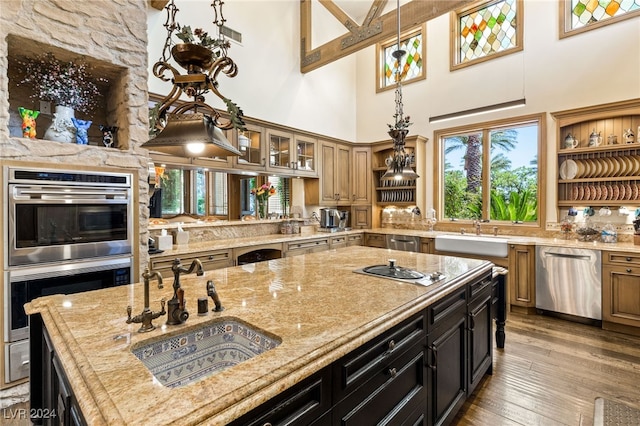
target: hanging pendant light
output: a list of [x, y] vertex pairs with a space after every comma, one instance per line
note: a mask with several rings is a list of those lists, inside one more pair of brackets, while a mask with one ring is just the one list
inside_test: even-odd
[[[178, 10], [173, 0], [165, 7], [167, 11], [167, 19], [164, 25], [167, 30], [167, 34], [161, 59], [153, 67], [154, 75], [164, 81], [171, 81], [173, 85], [172, 89], [160, 102], [158, 107], [153, 110], [157, 116], [151, 121], [156, 124], [155, 136], [141, 146], [150, 150], [183, 157], [213, 157], [238, 156], [242, 153], [229, 142], [223, 131], [235, 128], [244, 130], [243, 112], [238, 106], [219, 92], [217, 77], [221, 72], [233, 78], [237, 73], [237, 66], [227, 54], [230, 44], [219, 31], [226, 20], [222, 14], [222, 0], [214, 0], [211, 4], [214, 10], [214, 24], [218, 26], [219, 38], [215, 39], [199, 28], [192, 32], [190, 27], [178, 24], [174, 18]], [[230, 118], [224, 120], [218, 111], [204, 102], [204, 95], [210, 91], [225, 102]], [[184, 76], [168, 62], [170, 58], [187, 71]], [[172, 38], [174, 31], [180, 31], [175, 34], [183, 43], [173, 45]], [[187, 95], [191, 100], [175, 105], [182, 95]]]
[[400, 19], [400, 1], [397, 0], [397, 50], [391, 54], [396, 59], [397, 63], [395, 72], [396, 76], [395, 103], [397, 108], [394, 115], [395, 123], [392, 125], [388, 125], [389, 129], [388, 133], [392, 139], [393, 143], [393, 155], [388, 157], [386, 160], [387, 169], [381, 179], [386, 180], [414, 180], [420, 176], [413, 170], [411, 165], [414, 160], [414, 154], [406, 152], [405, 147], [405, 139], [408, 132], [408, 127], [411, 125], [409, 116], [404, 118], [402, 96], [401, 71], [402, 67], [402, 58], [406, 52], [400, 48], [400, 35], [401, 30]]

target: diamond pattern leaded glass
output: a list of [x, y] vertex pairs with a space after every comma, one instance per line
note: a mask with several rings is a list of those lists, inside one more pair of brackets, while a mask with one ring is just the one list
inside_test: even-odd
[[571, 0], [571, 29], [575, 29], [582, 28], [591, 24], [615, 17], [623, 15], [627, 13], [640, 10], [640, 0]]
[[458, 15], [460, 40], [459, 51], [459, 64], [472, 60], [484, 57], [513, 48], [517, 46], [516, 27], [516, 0], [504, 0], [473, 11], [465, 15]]
[[[402, 58], [403, 64], [400, 74], [400, 81], [406, 81], [418, 77], [422, 74], [423, 63], [422, 52], [422, 34], [420, 33], [400, 41], [400, 49], [406, 52]], [[398, 62], [392, 55], [397, 49], [397, 42], [383, 49], [384, 51], [384, 87], [395, 86], [397, 78], [396, 71], [398, 66]]]

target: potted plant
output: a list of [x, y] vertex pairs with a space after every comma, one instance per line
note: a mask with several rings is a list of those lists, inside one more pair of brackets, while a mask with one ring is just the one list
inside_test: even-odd
[[49, 52], [38, 56], [19, 61], [24, 76], [18, 84], [31, 86], [32, 90], [31, 99], [54, 102], [55, 112], [53, 122], [45, 134], [45, 139], [63, 142], [70, 142], [75, 141], [75, 129], [71, 119], [75, 117], [75, 111], [87, 113], [93, 110], [98, 104], [98, 99], [102, 96], [96, 83], [108, 81], [104, 78], [96, 78], [90, 75], [88, 65], [81, 60], [71, 61], [64, 61], [57, 59], [53, 53]]

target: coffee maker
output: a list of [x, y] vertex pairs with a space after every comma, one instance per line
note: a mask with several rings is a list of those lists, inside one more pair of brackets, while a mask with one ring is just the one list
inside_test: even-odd
[[339, 211], [334, 208], [321, 208], [320, 211], [320, 227], [327, 230], [331, 230], [339, 227], [340, 215]]

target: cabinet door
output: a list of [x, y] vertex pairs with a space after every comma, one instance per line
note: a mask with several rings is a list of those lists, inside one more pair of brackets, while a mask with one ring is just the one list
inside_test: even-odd
[[366, 233], [365, 236], [365, 244], [367, 247], [371, 247], [386, 248], [386, 240], [385, 235], [381, 234], [376, 234]]
[[608, 265], [603, 268], [603, 306], [602, 319], [605, 321], [629, 326], [640, 327], [640, 265], [617, 266], [613, 267]]
[[354, 205], [351, 209], [351, 227], [355, 229], [370, 229], [372, 226], [372, 209], [371, 205]]
[[351, 153], [351, 149], [348, 145], [336, 144], [336, 169], [335, 173], [336, 179], [336, 189], [337, 191], [336, 198], [338, 202], [344, 202], [351, 203], [351, 190], [350, 173]]
[[293, 138], [293, 134], [291, 133], [279, 131], [271, 129], [267, 129], [267, 145], [266, 149], [267, 153], [266, 164], [267, 171], [277, 172], [288, 171], [291, 169], [293, 158], [292, 154]]
[[336, 143], [322, 142], [320, 148], [320, 158], [321, 162], [320, 177], [321, 186], [320, 191], [320, 202], [327, 204], [336, 204], [338, 192], [337, 188], [336, 163]]
[[425, 253], [430, 254], [432, 253], [434, 243], [434, 239], [432, 238], [421, 238], [421, 253]]
[[479, 281], [470, 285], [470, 293], [472, 300], [468, 308], [469, 354], [468, 394], [471, 394], [485, 374], [487, 372], [491, 373], [492, 363], [493, 343], [492, 324], [492, 281], [490, 277]]
[[509, 289], [511, 309], [520, 311], [524, 313], [531, 313], [535, 312], [535, 247], [524, 245], [511, 245], [509, 252], [509, 263], [507, 280], [509, 284]]
[[314, 177], [318, 177], [317, 145], [317, 139], [298, 135], [294, 135], [294, 143], [295, 149], [293, 153], [293, 166], [296, 175]]
[[260, 170], [265, 170], [266, 166], [265, 139], [265, 130], [261, 127], [247, 123], [245, 132], [236, 133], [235, 138], [237, 147], [242, 154], [234, 159], [234, 167], [239, 169]]
[[352, 147], [352, 166], [351, 175], [352, 203], [357, 204], [371, 204], [372, 189], [371, 152], [371, 147]]

